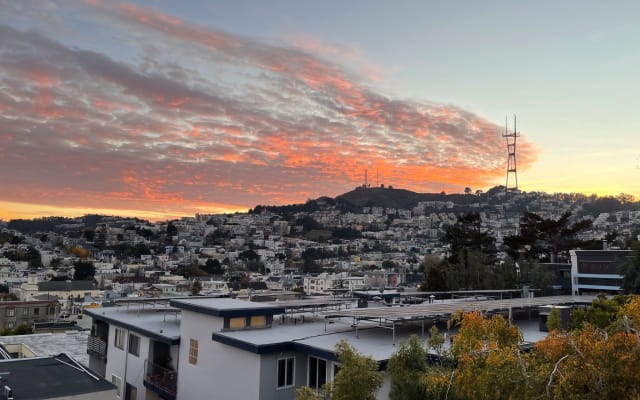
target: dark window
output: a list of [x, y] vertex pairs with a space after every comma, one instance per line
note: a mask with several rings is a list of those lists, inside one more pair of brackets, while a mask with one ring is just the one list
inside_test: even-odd
[[33, 315], [39, 315], [39, 308], [34, 308], [33, 311]]
[[128, 352], [136, 356], [139, 356], [140, 338], [136, 335], [134, 335], [130, 333], [129, 335]]
[[318, 390], [326, 383], [327, 368], [327, 364], [326, 360], [321, 359], [314, 357], [309, 357], [309, 386]]
[[294, 357], [279, 359], [277, 366], [277, 388], [285, 388], [293, 386], [294, 370]]

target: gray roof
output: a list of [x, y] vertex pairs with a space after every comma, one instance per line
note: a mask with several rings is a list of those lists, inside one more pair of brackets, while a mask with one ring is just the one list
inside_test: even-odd
[[73, 291], [86, 290], [86, 291], [97, 290], [93, 280], [89, 281], [44, 281], [38, 283], [38, 291]]
[[176, 344], [180, 342], [180, 326], [181, 316], [179, 310], [165, 307], [159, 308], [148, 308], [144, 309], [136, 307], [115, 306], [117, 307], [105, 307], [89, 309], [85, 309], [84, 313], [95, 320], [100, 320], [116, 326], [124, 327], [140, 334], [168, 344]]
[[206, 314], [216, 316], [226, 317], [255, 315], [280, 314], [284, 313], [285, 309], [281, 306], [276, 306], [271, 303], [262, 303], [226, 298], [200, 298], [194, 297], [186, 299], [171, 299], [170, 305], [177, 308]]
[[0, 361], [0, 370], [10, 373], [7, 384], [12, 389], [14, 398], [33, 400], [69, 397], [109, 391], [115, 391], [115, 386], [104, 379], [83, 371], [75, 364], [74, 360], [65, 354], [59, 354], [55, 356], [16, 359]]
[[86, 332], [74, 331], [59, 333], [47, 333], [23, 335], [5, 336], [0, 336], [0, 344], [4, 345], [13, 344], [21, 344], [25, 345], [29, 348], [38, 356], [48, 356], [61, 353], [66, 353], [84, 365], [88, 365], [89, 359], [86, 351], [87, 347], [88, 336]]

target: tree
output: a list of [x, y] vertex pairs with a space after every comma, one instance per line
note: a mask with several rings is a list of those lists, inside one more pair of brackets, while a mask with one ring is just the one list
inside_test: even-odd
[[74, 273], [73, 280], [90, 280], [94, 278], [95, 272], [95, 267], [93, 263], [86, 261], [79, 260], [74, 263]]
[[622, 287], [625, 292], [631, 294], [636, 294], [640, 293], [640, 243], [636, 241], [633, 257], [625, 261], [621, 268], [621, 273], [623, 276]]
[[195, 279], [191, 287], [191, 294], [195, 296], [199, 294], [200, 293], [202, 289], [202, 285], [200, 281]]
[[397, 351], [391, 357], [388, 362], [387, 371], [391, 379], [391, 387], [389, 395], [389, 400], [422, 400], [425, 396], [425, 392], [424, 388], [420, 383], [420, 376], [426, 373], [428, 369], [426, 360], [427, 356], [427, 352], [416, 335], [411, 335], [408, 341], [401, 342]]
[[374, 400], [376, 392], [382, 384], [383, 380], [382, 374], [378, 369], [378, 364], [372, 357], [361, 355], [344, 340], [341, 340], [336, 346], [336, 352], [341, 366], [340, 370], [335, 376], [333, 381], [328, 386], [327, 391], [330, 395], [330, 400]]
[[296, 395], [295, 400], [323, 400], [316, 390], [308, 386], [304, 386], [297, 388], [295, 392]]
[[396, 267], [396, 263], [390, 260], [384, 260], [382, 263], [382, 268], [386, 270], [391, 271], [395, 269]]
[[83, 237], [89, 242], [93, 242], [95, 237], [95, 233], [94, 230], [90, 229], [85, 229], [83, 232]]
[[457, 263], [462, 254], [466, 251], [476, 250], [485, 256], [487, 262], [492, 262], [497, 251], [495, 247], [495, 238], [486, 231], [481, 230], [482, 221], [479, 213], [469, 213], [458, 216], [457, 222], [453, 225], [448, 227], [445, 233], [445, 241], [450, 244], [450, 254], [448, 260], [453, 263]]
[[507, 253], [516, 260], [520, 258], [520, 254], [527, 259], [531, 259], [549, 261], [554, 261], [558, 255], [570, 249], [577, 247], [580, 242], [576, 237], [578, 233], [591, 227], [591, 220], [581, 220], [571, 224], [571, 212], [564, 213], [558, 220], [546, 219], [534, 213], [525, 212], [520, 221], [520, 235], [514, 236], [509, 236], [504, 239]]
[[547, 328], [549, 332], [551, 332], [555, 330], [560, 330], [561, 328], [561, 318], [559, 310], [556, 307], [552, 307], [546, 323]]
[[221, 274], [222, 272], [222, 267], [220, 263], [217, 259], [207, 259], [204, 266], [202, 267], [202, 271], [203, 270], [209, 274], [216, 275]]

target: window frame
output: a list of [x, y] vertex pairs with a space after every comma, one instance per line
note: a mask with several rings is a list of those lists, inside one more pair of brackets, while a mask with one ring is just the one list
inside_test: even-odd
[[[291, 388], [295, 386], [295, 356], [290, 356], [288, 357], [282, 357], [277, 359], [276, 370], [276, 389], [280, 390], [287, 389]], [[283, 379], [284, 383], [280, 386], [280, 374], [282, 370], [283, 375]], [[281, 363], [282, 361], [285, 369], [281, 369]]]
[[120, 376], [113, 374], [111, 374], [111, 382], [115, 387], [116, 385], [116, 395], [118, 399], [121, 398], [122, 379]]
[[125, 350], [124, 343], [125, 345], [126, 332], [124, 329], [116, 327], [115, 329], [114, 338], [114, 347], [115, 347], [121, 350]]
[[198, 359], [199, 341], [196, 339], [190, 338], [189, 347], [189, 361], [188, 359], [189, 364], [193, 365], [197, 365]]
[[128, 353], [133, 355], [137, 357], [139, 357], [140, 351], [140, 344], [141, 340], [140, 336], [130, 333], [129, 332], [127, 344], [128, 343], [127, 349]]
[[[312, 356], [308, 356], [308, 360], [307, 379], [307, 385], [317, 391], [322, 390], [322, 387], [328, 383], [329, 361], [325, 359], [317, 357]], [[311, 382], [312, 360], [315, 360], [315, 382], [312, 386]], [[324, 363], [324, 376], [322, 380], [322, 384], [318, 384], [320, 380], [321, 375], [319, 375], [319, 369], [320, 362]]]

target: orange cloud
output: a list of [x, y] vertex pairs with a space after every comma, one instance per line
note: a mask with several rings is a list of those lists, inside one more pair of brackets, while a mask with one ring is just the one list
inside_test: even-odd
[[[146, 209], [154, 215], [192, 212], [223, 204], [235, 209], [262, 204], [303, 201], [309, 197], [338, 194], [362, 183], [364, 170], [379, 171], [383, 183], [418, 191], [462, 190], [465, 186], [486, 187], [505, 174], [506, 148], [501, 127], [459, 107], [387, 97], [339, 63], [327, 61], [312, 46], [279, 45], [207, 29], [145, 7], [126, 4], [114, 6], [95, 2], [94, 9], [108, 27], [116, 23], [122, 35], [130, 34], [132, 48], [147, 46], [150, 37], [159, 54], [175, 57], [167, 61], [161, 57], [138, 64], [119, 61], [99, 51], [73, 48], [34, 32], [24, 32], [0, 25], [0, 35], [9, 45], [0, 48], [0, 85], [7, 89], [0, 93], [0, 154], [3, 164], [0, 175], [3, 186], [0, 202], [47, 204], [60, 209], [101, 208], [132, 210]], [[538, 149], [523, 138], [518, 145], [518, 167], [524, 169], [535, 161]], [[20, 73], [37, 60], [38, 72]], [[221, 70], [220, 74], [204, 74], [205, 70]]]

